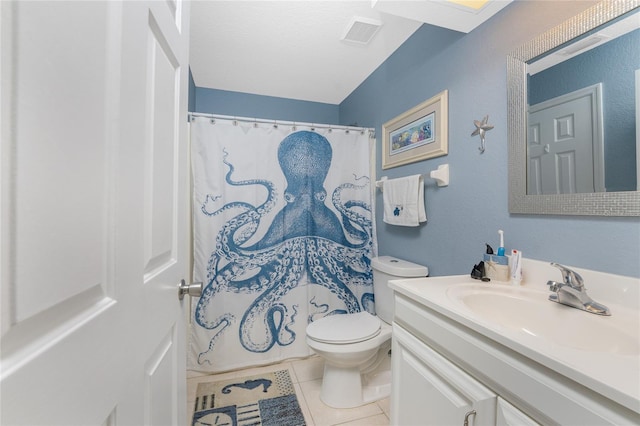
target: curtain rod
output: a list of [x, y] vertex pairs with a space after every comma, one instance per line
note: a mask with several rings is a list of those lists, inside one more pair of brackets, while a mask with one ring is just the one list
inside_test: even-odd
[[363, 133], [367, 130], [371, 137], [375, 137], [375, 129], [371, 128], [337, 125], [320, 124], [279, 120], [262, 119], [243, 117], [230, 116], [204, 113], [190, 112], [188, 114], [189, 121], [195, 117], [202, 117], [214, 120], [218, 119], [259, 124], [268, 124], [276, 126], [281, 125], [296, 127], [297, 126], [305, 126], [313, 129], [318, 128], [323, 129], [336, 130], [355, 131]]

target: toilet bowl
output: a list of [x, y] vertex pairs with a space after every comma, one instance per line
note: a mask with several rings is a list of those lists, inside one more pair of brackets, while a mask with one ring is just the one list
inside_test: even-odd
[[376, 315], [365, 312], [327, 316], [308, 324], [306, 332], [306, 342], [313, 351], [325, 361], [320, 399], [327, 405], [336, 408], [352, 408], [385, 398], [390, 395], [391, 377], [390, 365], [391, 325], [393, 318], [393, 291], [387, 286], [388, 280], [415, 277], [423, 277], [428, 275], [428, 269], [420, 265], [386, 256], [372, 259]]

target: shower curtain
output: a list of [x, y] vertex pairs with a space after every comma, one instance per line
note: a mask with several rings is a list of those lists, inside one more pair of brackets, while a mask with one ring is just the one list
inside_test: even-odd
[[312, 353], [305, 343], [305, 330], [308, 323], [324, 316], [365, 310], [375, 314], [370, 261], [377, 251], [372, 207], [371, 159], [375, 143], [370, 129], [318, 126], [194, 115], [191, 119], [191, 148], [193, 179], [193, 216], [194, 280], [204, 282], [203, 296], [193, 299], [189, 347], [189, 368], [196, 371], [216, 372], [307, 356]]

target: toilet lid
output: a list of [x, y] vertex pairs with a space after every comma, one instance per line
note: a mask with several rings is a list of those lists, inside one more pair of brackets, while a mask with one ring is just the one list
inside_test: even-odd
[[354, 343], [370, 339], [380, 333], [381, 325], [380, 321], [377, 317], [365, 312], [350, 314], [341, 314], [324, 317], [309, 324], [307, 328], [307, 336], [316, 341], [324, 343], [334, 343], [339, 344]]

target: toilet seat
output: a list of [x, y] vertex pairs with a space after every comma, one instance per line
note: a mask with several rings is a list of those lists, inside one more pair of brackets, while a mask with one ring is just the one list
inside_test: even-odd
[[352, 314], [341, 314], [325, 317], [315, 321], [307, 326], [307, 337], [315, 341], [323, 343], [342, 344], [356, 343], [368, 340], [380, 334], [381, 326], [381, 320], [365, 311]]

